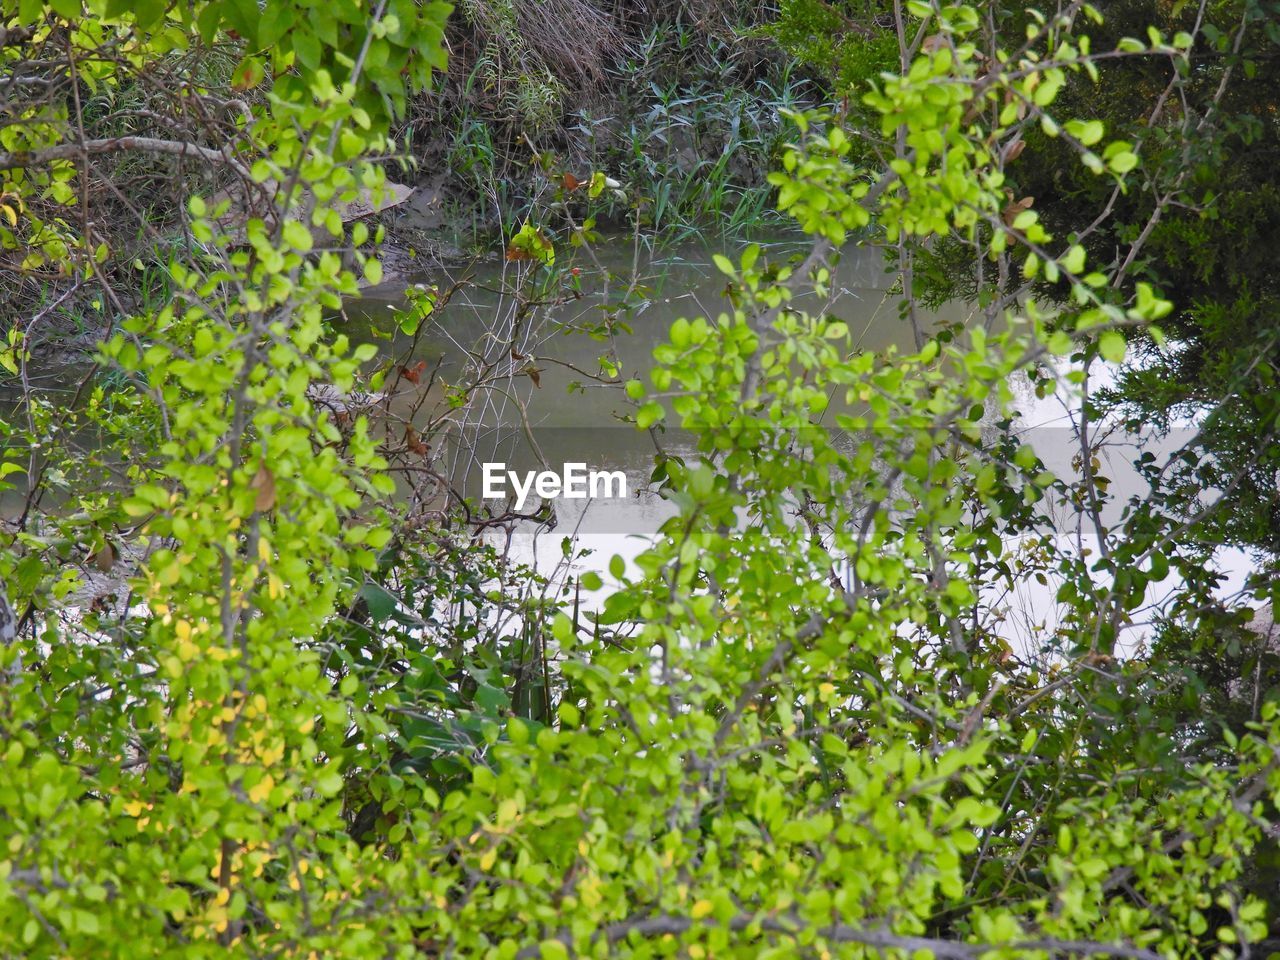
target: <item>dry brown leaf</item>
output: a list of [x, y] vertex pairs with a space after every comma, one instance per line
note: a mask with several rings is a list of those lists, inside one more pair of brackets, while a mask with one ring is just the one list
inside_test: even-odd
[[110, 541], [104, 541], [102, 548], [94, 553], [90, 558], [100, 572], [106, 573], [110, 571], [114, 564], [116, 559], [116, 553]]
[[1002, 218], [1005, 224], [1011, 226], [1020, 213], [1030, 208], [1034, 202], [1034, 197], [1026, 196], [1016, 202], [1012, 201], [1006, 205], [1002, 212]]
[[274, 475], [266, 465], [261, 464], [249, 486], [255, 491], [255, 510], [259, 512], [266, 512], [272, 510], [276, 502], [276, 489]]
[[405, 436], [406, 445], [409, 450], [417, 455], [424, 456], [429, 452], [429, 445], [423, 442], [418, 434], [412, 426], [407, 426]]

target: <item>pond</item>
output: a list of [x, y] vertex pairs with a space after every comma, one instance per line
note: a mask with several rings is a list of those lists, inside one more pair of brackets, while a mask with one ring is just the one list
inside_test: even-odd
[[[635, 413], [621, 386], [631, 377], [645, 378], [654, 364], [653, 353], [677, 318], [712, 317], [732, 309], [724, 276], [712, 261], [718, 251], [736, 260], [740, 250], [692, 246], [655, 253], [617, 239], [578, 257], [555, 288], [535, 284], [539, 270], [526, 262], [489, 261], [409, 279], [440, 290], [440, 306], [413, 335], [386, 335], [405, 302], [403, 281], [369, 290], [346, 308], [348, 333], [376, 343], [394, 371], [383, 404], [390, 417], [387, 440], [404, 454], [394, 460], [408, 512], [446, 509], [446, 488], [480, 506], [486, 537], [503, 547], [511, 560], [529, 564], [545, 575], [571, 577], [592, 571], [610, 585], [609, 560], [616, 553], [630, 564], [674, 508], [649, 488], [658, 448], [677, 457], [692, 453], [692, 444], [677, 431], [663, 431], [657, 440], [625, 419]], [[829, 311], [848, 324], [854, 351], [913, 350], [910, 323], [899, 314], [899, 296], [883, 250], [853, 246], [843, 251], [834, 273]], [[517, 508], [511, 482], [501, 489], [512, 499], [482, 501], [484, 463], [500, 463], [518, 475], [580, 462], [590, 470], [625, 474], [627, 496], [615, 499], [554, 499], [543, 510], [535, 489]], [[1075, 477], [1079, 447], [1072, 424], [1080, 396], [1070, 388], [1041, 399], [1022, 378], [1014, 384], [1024, 437], [1059, 477]], [[990, 601], [1008, 606], [1010, 629], [1026, 638], [1053, 629], [1056, 585], [1026, 582], [992, 590]], [[1117, 494], [1140, 481], [1128, 463], [1137, 444], [1120, 439], [1105, 462]], [[968, 305], [952, 304], [921, 318], [922, 326], [967, 324], [974, 313]], [[1094, 534], [1079, 526], [1079, 514], [1066, 511], [1060, 520], [1059, 537], [1083, 549]], [[1220, 552], [1228, 590], [1239, 583], [1251, 566], [1238, 550]], [[785, 239], [763, 244], [763, 256], [780, 263], [808, 248]], [[1110, 376], [1106, 367], [1089, 371], [1095, 385]], [[1175, 434], [1160, 445], [1169, 450], [1182, 439]], [[1130, 638], [1135, 645], [1147, 634], [1141, 629]]]
[[[489, 259], [384, 284], [348, 303], [338, 323], [354, 340], [375, 343], [388, 376], [382, 392], [363, 396], [341, 396], [318, 390], [315, 399], [341, 419], [365, 411], [386, 445], [401, 495], [402, 521], [429, 521], [469, 511], [469, 521], [514, 562], [529, 564], [547, 577], [569, 579], [591, 570], [610, 584], [609, 559], [616, 554], [630, 563], [675, 508], [650, 488], [657, 452], [688, 457], [693, 451], [690, 439], [671, 429], [650, 433], [637, 429], [623, 385], [631, 377], [645, 378], [654, 365], [653, 352], [678, 318], [713, 317], [732, 309], [725, 277], [713, 263], [715, 248], [694, 245], [656, 253], [621, 239], [577, 254], [550, 284], [547, 271], [520, 260]], [[885, 256], [874, 247], [849, 247], [835, 268], [829, 311], [848, 324], [854, 351], [913, 350], [910, 324], [900, 314]], [[1016, 405], [1027, 438], [1053, 473], [1071, 478], [1079, 446], [1070, 426], [1080, 398], [1070, 391], [1039, 399], [1023, 382]], [[625, 480], [625, 497], [550, 500], [545, 506], [532, 484], [522, 504], [513, 488], [533, 471], [562, 472], [568, 463]], [[1054, 585], [1021, 583], [1005, 599], [1030, 635], [1036, 625], [1052, 625]], [[87, 366], [59, 364], [29, 371], [31, 387], [46, 395], [64, 393], [71, 404]], [[410, 334], [398, 328], [408, 286], [435, 288], [436, 309]], [[1237, 589], [1252, 565], [1241, 551], [1221, 550], [1224, 596]], [[1114, 490], [1122, 494], [1132, 445], [1119, 445], [1107, 464]], [[922, 318], [925, 325], [967, 323], [972, 310], [958, 303]], [[780, 263], [808, 249], [794, 240], [763, 243], [765, 257]], [[497, 492], [507, 497], [484, 500], [484, 464], [502, 464]], [[25, 492], [18, 488], [0, 498], [0, 510], [12, 519], [25, 509]], [[1059, 527], [1062, 537], [1086, 545], [1092, 534], [1071, 527], [1080, 518], [1066, 513]], [[21, 410], [19, 383], [2, 398], [8, 411]], [[97, 466], [106, 474], [118, 467], [108, 454]], [[88, 450], [97, 444], [87, 433], [75, 441]], [[104, 475], [100, 487], [110, 489], [118, 482]], [[1176, 434], [1162, 443], [1167, 450], [1181, 440]], [[1106, 377], [1106, 368], [1093, 368], [1091, 378]], [[44, 506], [56, 508], [56, 488]], [[722, 252], [736, 260], [737, 248]]]
[[[431, 447], [434, 472], [447, 478], [456, 491], [481, 500], [484, 463], [501, 463], [517, 474], [580, 462], [593, 471], [624, 473], [628, 497], [615, 499], [555, 500], [553, 525], [541, 532], [615, 535], [653, 532], [670, 510], [666, 502], [646, 492], [656, 453], [655, 439], [626, 419], [635, 415], [621, 384], [652, 369], [654, 348], [665, 339], [674, 320], [731, 312], [725, 276], [715, 267], [712, 248], [689, 247], [653, 254], [618, 241], [576, 257], [577, 268], [552, 289], [539, 288], [527, 262], [488, 262], [410, 280], [439, 289], [442, 303], [415, 333], [380, 340], [378, 333], [394, 326], [395, 310], [404, 308], [405, 282], [381, 285], [346, 307], [349, 334], [376, 343], [393, 368], [384, 400], [395, 430]], [[848, 323], [855, 350], [911, 349], [910, 325], [899, 317], [882, 252], [875, 249], [850, 247], [835, 269], [830, 311]], [[779, 262], [806, 249], [793, 241], [763, 244], [765, 256]], [[668, 454], [683, 455], [690, 447], [677, 431], [663, 431], [660, 445]], [[405, 490], [424, 505], [431, 503], [430, 486], [407, 480]], [[928, 322], [964, 322], [965, 310], [953, 307], [928, 317]], [[494, 516], [503, 515], [502, 502], [487, 500]], [[407, 457], [401, 475], [414, 476]]]

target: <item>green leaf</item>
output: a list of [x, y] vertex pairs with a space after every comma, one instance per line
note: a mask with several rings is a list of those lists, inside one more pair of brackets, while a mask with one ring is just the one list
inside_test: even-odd
[[1108, 872], [1109, 868], [1107, 861], [1099, 857], [1094, 857], [1085, 860], [1077, 864], [1077, 869], [1080, 874], [1088, 879], [1096, 879], [1102, 876]]
[[1126, 342], [1124, 337], [1119, 331], [1109, 330], [1101, 334], [1098, 341], [1099, 353], [1106, 360], [1111, 363], [1119, 363], [1123, 361], [1126, 351]]
[[372, 620], [376, 623], [383, 623], [394, 614], [398, 607], [398, 601], [395, 596], [379, 585], [372, 583], [364, 583], [358, 591], [358, 596], [364, 600]]
[[1118, 152], [1108, 160], [1108, 165], [1112, 171], [1118, 174], [1123, 174], [1129, 172], [1137, 166], [1138, 160], [1137, 156], [1132, 152], [1127, 150]]
[[476, 703], [483, 711], [491, 716], [496, 716], [503, 710], [510, 706], [510, 699], [505, 690], [483, 682], [478, 684], [474, 697]]
[[1062, 267], [1071, 274], [1078, 275], [1084, 268], [1086, 261], [1086, 255], [1084, 249], [1081, 245], [1077, 244], [1070, 248], [1067, 252], [1061, 259]]
[[203, 43], [207, 46], [212, 44], [221, 25], [222, 19], [222, 12], [221, 5], [217, 3], [207, 3], [201, 8], [196, 20], [198, 32]]
[[315, 788], [322, 796], [329, 797], [334, 796], [342, 790], [344, 785], [344, 780], [341, 774], [333, 765], [329, 764], [320, 769], [315, 782]]
[[300, 252], [307, 252], [311, 250], [313, 243], [312, 233], [302, 224], [295, 220], [285, 220], [282, 230], [282, 237], [287, 244]]
[[560, 720], [565, 727], [574, 728], [578, 726], [580, 721], [580, 711], [576, 706], [568, 701], [562, 701], [559, 705], [557, 711]]
[[298, 61], [303, 67], [313, 71], [319, 68], [321, 60], [321, 46], [319, 41], [313, 33], [305, 29], [300, 29], [292, 32], [287, 35], [296, 55]]
[[1092, 146], [1101, 140], [1105, 132], [1103, 123], [1097, 120], [1087, 121], [1072, 120], [1065, 124], [1065, 131], [1085, 146]]
[[145, 31], [158, 24], [163, 17], [168, 6], [167, 0], [128, 0], [125, 11], [131, 12], [134, 20], [138, 27]]
[[639, 409], [636, 416], [637, 424], [640, 429], [648, 429], [665, 417], [665, 411], [662, 405], [656, 401], [650, 401]]
[[[285, 0], [275, 0], [264, 5], [262, 16], [258, 25], [257, 44], [262, 48], [272, 48], [296, 23], [299, 16], [298, 8]], [[217, 7], [218, 3], [211, 3], [210, 6]]]
[[685, 318], [679, 318], [672, 324], [670, 332], [670, 342], [678, 349], [684, 349], [690, 343], [690, 324]]
[[399, 326], [402, 332], [407, 336], [413, 336], [417, 331], [421, 322], [419, 313], [415, 310], [403, 311], [399, 313]]

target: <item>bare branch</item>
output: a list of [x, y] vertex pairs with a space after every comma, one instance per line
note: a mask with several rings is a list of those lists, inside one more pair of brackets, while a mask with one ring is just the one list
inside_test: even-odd
[[250, 175], [249, 170], [234, 156], [229, 147], [214, 149], [183, 141], [137, 136], [123, 136], [113, 138], [89, 140], [77, 143], [65, 143], [39, 150], [0, 153], [0, 170], [42, 166], [59, 160], [72, 160], [89, 155], [134, 151], [203, 159], [208, 162], [226, 165], [247, 179]]

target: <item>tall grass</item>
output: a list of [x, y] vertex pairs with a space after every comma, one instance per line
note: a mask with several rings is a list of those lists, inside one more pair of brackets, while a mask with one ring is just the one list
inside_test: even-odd
[[[465, 74], [458, 65], [430, 107], [422, 108], [404, 132], [426, 170], [443, 181], [445, 222], [441, 238], [466, 251], [496, 245], [549, 203], [568, 203], [579, 217], [593, 216], [600, 226], [641, 232], [655, 244], [679, 243], [697, 235], [732, 238], [780, 226], [765, 177], [774, 164], [786, 132], [779, 112], [816, 100], [818, 93], [783, 58], [726, 20], [714, 30], [676, 18], [654, 23], [618, 42], [611, 59], [594, 47], [592, 81], [586, 73], [557, 79], [565, 91], [562, 116], [550, 127], [534, 125], [513, 108], [506, 88], [520, 79], [495, 80], [492, 44], [475, 53]], [[611, 193], [594, 203], [556, 188], [565, 172], [582, 179], [597, 169], [623, 184], [625, 200]]]

